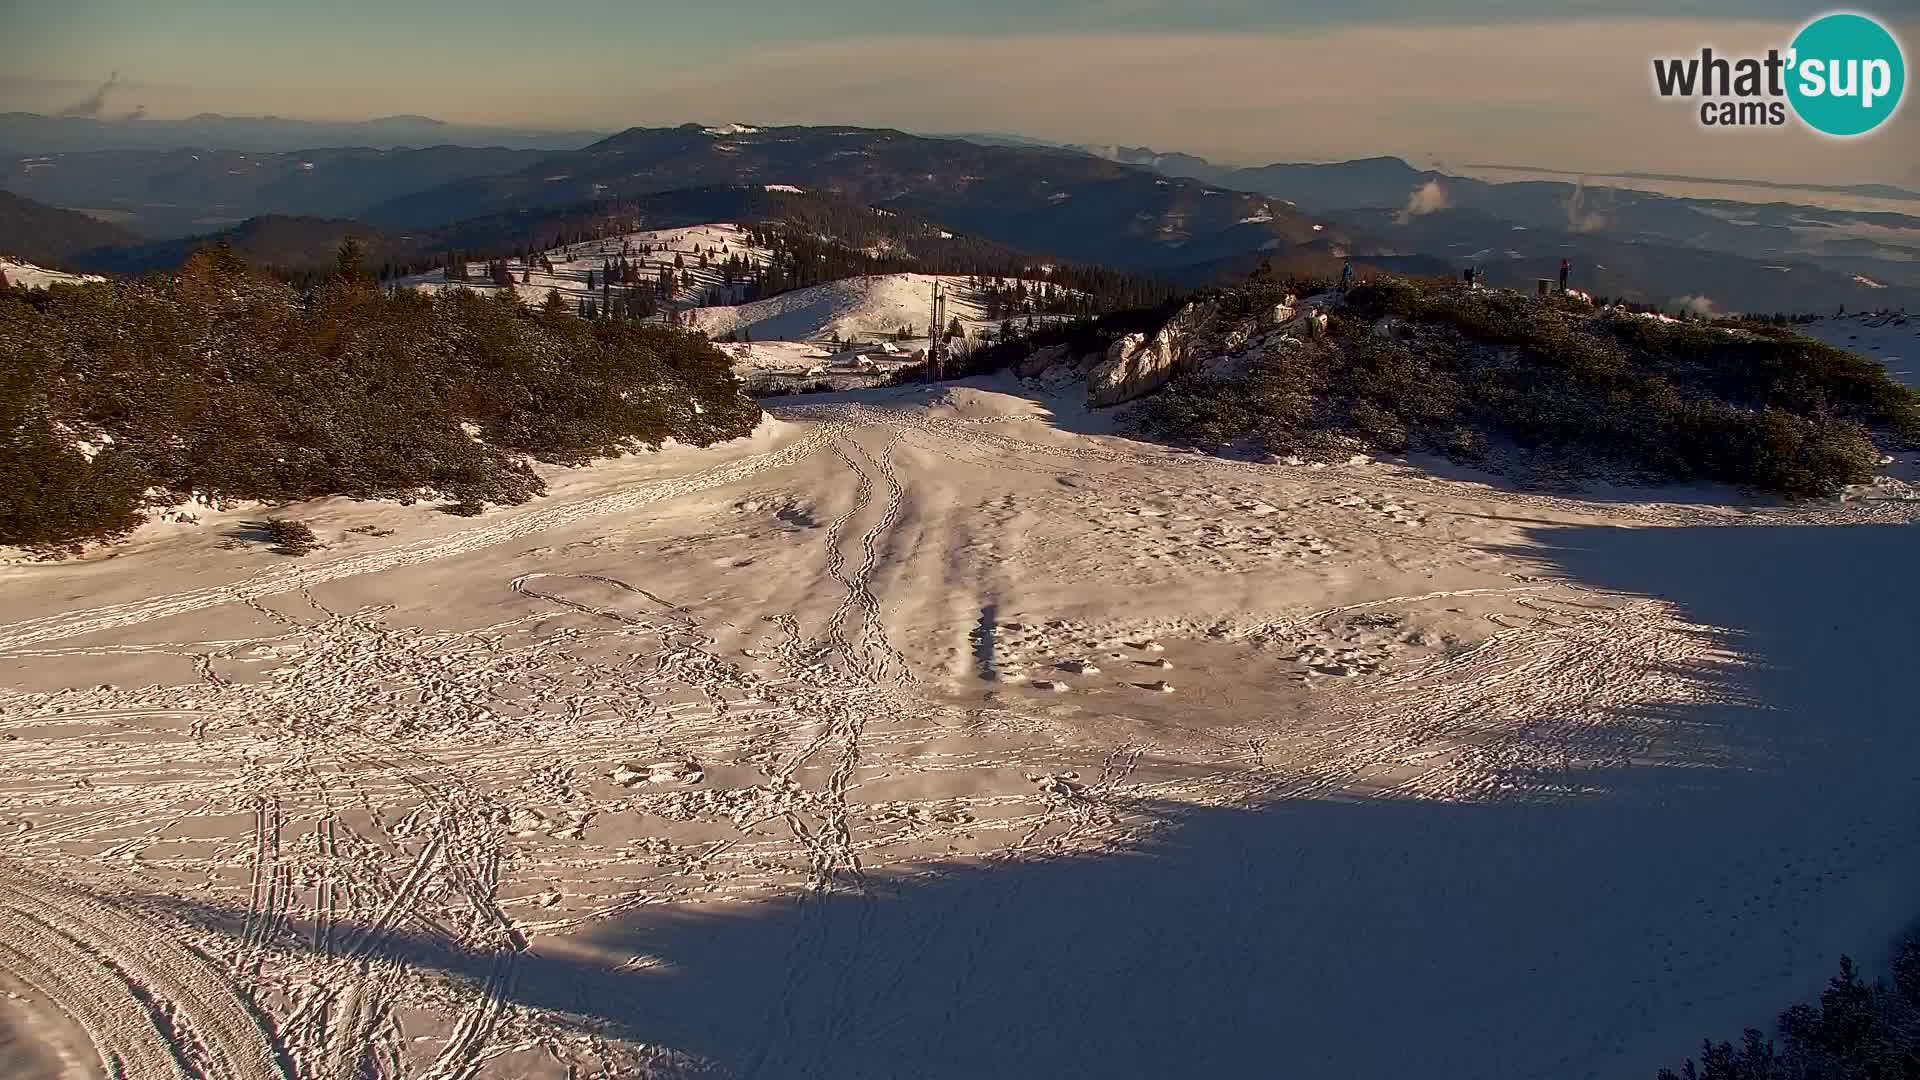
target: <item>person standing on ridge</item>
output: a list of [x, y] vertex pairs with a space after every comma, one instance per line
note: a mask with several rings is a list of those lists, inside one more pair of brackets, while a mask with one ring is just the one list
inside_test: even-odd
[[1569, 278], [1571, 269], [1571, 264], [1569, 259], [1563, 258], [1560, 265], [1559, 276], [1559, 281], [1560, 291], [1564, 294], [1568, 289]]
[[1350, 287], [1353, 276], [1353, 268], [1350, 260], [1344, 264], [1342, 273], [1340, 287], [1343, 292], [1347, 291]]

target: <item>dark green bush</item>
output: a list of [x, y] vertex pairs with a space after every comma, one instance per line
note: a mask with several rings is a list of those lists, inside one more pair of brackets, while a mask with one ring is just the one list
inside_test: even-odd
[[0, 537], [9, 543], [51, 552], [72, 550], [82, 538], [120, 536], [141, 523], [145, 486], [138, 469], [123, 455], [108, 449], [90, 461], [43, 423], [27, 422], [0, 436]]
[[[142, 506], [190, 498], [281, 502], [330, 494], [411, 499], [438, 495], [469, 504], [522, 502], [544, 489], [526, 459], [577, 464], [674, 439], [702, 446], [750, 432], [761, 412], [740, 390], [727, 358], [694, 333], [630, 322], [586, 320], [523, 308], [507, 295], [383, 293], [362, 282], [329, 282], [305, 296], [254, 274], [228, 254], [215, 251], [197, 256], [174, 278], [0, 295], [0, 477], [0, 543], [56, 546], [118, 534], [138, 523]], [[90, 461], [77, 452], [75, 431], [106, 447]]]
[[[1772, 326], [1670, 323], [1598, 310], [1577, 299], [1462, 288], [1382, 277], [1354, 286], [1331, 315], [1328, 339], [1275, 348], [1238, 382], [1182, 376], [1140, 409], [1148, 433], [1206, 446], [1256, 434], [1273, 454], [1338, 458], [1350, 439], [1381, 453], [1425, 449], [1465, 461], [1485, 460], [1495, 439], [1513, 443], [1570, 476], [1602, 462], [1648, 480], [1713, 480], [1793, 497], [1823, 496], [1871, 479], [1878, 463], [1877, 437], [1920, 445], [1920, 396], [1892, 381], [1878, 364]], [[1225, 318], [1252, 317], [1268, 299], [1264, 286], [1216, 298]]]
[[1778, 1046], [1756, 1029], [1747, 1029], [1738, 1049], [1729, 1042], [1704, 1041], [1700, 1061], [1687, 1060], [1678, 1072], [1661, 1068], [1657, 1080], [1913, 1080], [1920, 1077], [1920, 938], [1909, 936], [1892, 961], [1891, 981], [1865, 982], [1849, 958], [1841, 957], [1839, 973], [1831, 978], [1818, 1003], [1792, 1006], [1778, 1017]]
[[1152, 400], [1155, 407], [1142, 413], [1143, 426], [1149, 434], [1172, 437], [1201, 446], [1224, 446], [1252, 432], [1261, 415], [1235, 383], [1197, 376], [1181, 382], [1177, 392], [1166, 393]]
[[270, 518], [262, 522], [254, 523], [275, 545], [273, 550], [281, 554], [296, 556], [303, 556], [321, 548], [321, 544], [311, 527], [300, 521], [282, 518]]

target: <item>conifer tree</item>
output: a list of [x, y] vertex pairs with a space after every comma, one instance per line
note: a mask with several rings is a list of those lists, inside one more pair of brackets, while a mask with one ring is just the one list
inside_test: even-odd
[[350, 283], [358, 281], [364, 276], [361, 265], [364, 255], [364, 247], [358, 239], [349, 233], [341, 242], [336, 254], [336, 276], [339, 280]]

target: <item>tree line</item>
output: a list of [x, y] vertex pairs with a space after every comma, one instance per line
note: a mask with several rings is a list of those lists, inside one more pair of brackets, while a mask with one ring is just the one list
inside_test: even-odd
[[525, 500], [544, 490], [529, 461], [577, 464], [675, 440], [699, 446], [745, 434], [760, 417], [722, 354], [698, 335], [634, 321], [581, 320], [562, 307], [522, 305], [510, 293], [383, 291], [358, 267], [356, 247], [345, 245], [333, 276], [305, 290], [271, 279], [220, 248], [197, 254], [177, 275], [0, 293], [0, 466], [0, 542], [55, 550], [128, 531], [152, 508], [185, 502], [286, 501], [321, 496], [441, 498], [464, 510]]

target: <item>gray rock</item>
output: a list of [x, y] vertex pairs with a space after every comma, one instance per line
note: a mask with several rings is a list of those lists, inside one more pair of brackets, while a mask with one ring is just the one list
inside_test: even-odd
[[1215, 304], [1197, 302], [1186, 305], [1153, 335], [1128, 334], [1112, 344], [1104, 361], [1088, 373], [1089, 404], [1096, 407], [1116, 405], [1133, 400], [1164, 386], [1177, 371], [1196, 367], [1208, 355], [1217, 353], [1219, 341], [1207, 341], [1216, 316]]

